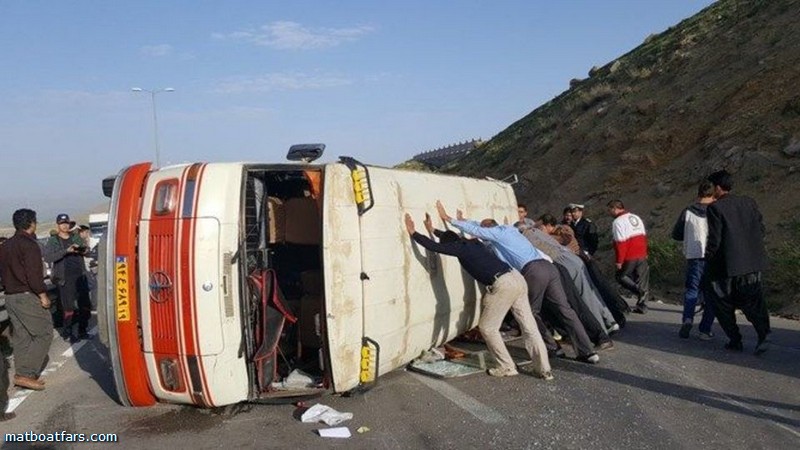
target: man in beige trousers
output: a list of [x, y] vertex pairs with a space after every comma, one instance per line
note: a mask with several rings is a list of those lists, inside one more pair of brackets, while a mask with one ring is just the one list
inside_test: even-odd
[[490, 250], [477, 240], [462, 238], [452, 231], [442, 232], [434, 229], [428, 216], [424, 223], [429, 233], [439, 235], [440, 243], [416, 232], [414, 223], [410, 215], [406, 213], [405, 220], [407, 230], [412, 239], [427, 249], [439, 253], [457, 257], [464, 270], [480, 283], [486, 286], [486, 293], [482, 300], [483, 308], [479, 322], [479, 328], [490, 353], [497, 361], [500, 366], [487, 370], [490, 375], [500, 377], [518, 375], [517, 368], [506, 347], [499, 330], [504, 317], [510, 309], [520, 326], [525, 347], [536, 368], [535, 375], [548, 381], [553, 379], [545, 345], [532, 313], [527, 295], [527, 285], [521, 274], [502, 261]]

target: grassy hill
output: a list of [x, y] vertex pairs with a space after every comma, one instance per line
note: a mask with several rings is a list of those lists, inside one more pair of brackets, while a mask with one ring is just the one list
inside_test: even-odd
[[800, 201], [800, 36], [800, 0], [722, 0], [664, 32], [647, 38], [640, 46], [601, 67], [593, 68], [586, 79], [570, 81], [571, 88], [516, 122], [475, 151], [441, 170], [449, 173], [500, 178], [513, 173], [519, 174], [518, 196], [535, 215], [547, 212], [558, 214], [567, 202], [586, 203], [586, 215], [598, 221], [609, 250], [610, 240], [604, 206], [611, 198], [620, 198], [647, 221], [652, 238], [651, 255], [656, 282], [673, 288], [666, 293], [677, 300], [683, 263], [678, 248], [667, 237], [680, 210], [692, 200], [697, 183], [708, 174], [723, 167], [735, 174], [735, 192], [755, 197], [763, 211], [768, 230], [767, 239], [773, 262], [768, 278], [770, 306], [775, 310], [794, 311], [800, 301], [800, 221], [796, 214]]

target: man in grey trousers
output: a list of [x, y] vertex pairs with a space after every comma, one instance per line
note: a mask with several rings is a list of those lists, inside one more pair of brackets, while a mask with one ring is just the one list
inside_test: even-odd
[[5, 286], [7, 311], [13, 328], [12, 341], [15, 357], [15, 368], [14, 385], [35, 390], [45, 390], [44, 382], [39, 377], [47, 361], [53, 331], [52, 318], [49, 311], [50, 303], [45, 287], [42, 254], [35, 235], [37, 223], [35, 212], [29, 209], [21, 209], [14, 212], [13, 221], [16, 231], [15, 235], [0, 247], [0, 275]]

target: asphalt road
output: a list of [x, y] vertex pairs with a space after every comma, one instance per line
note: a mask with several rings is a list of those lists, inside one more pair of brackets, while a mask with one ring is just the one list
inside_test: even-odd
[[[440, 380], [401, 370], [383, 376], [372, 391], [350, 398], [327, 396], [314, 400], [355, 416], [345, 423], [353, 434], [349, 439], [322, 438], [314, 431], [326, 426], [299, 422], [294, 405], [239, 405], [213, 411], [169, 405], [135, 409], [121, 407], [115, 402], [111, 377], [104, 349], [96, 340], [71, 349], [64, 341], [55, 340], [51, 354], [52, 372], [45, 375], [47, 391], [28, 394], [16, 409], [18, 418], [0, 425], [2, 433], [49, 432], [118, 433], [118, 444], [27, 444], [5, 443], [1, 448], [112, 448], [116, 446], [143, 448], [203, 449], [266, 448], [424, 448], [443, 449], [488, 448], [694, 448], [800, 448], [800, 323], [773, 317], [772, 349], [760, 357], [752, 354], [755, 338], [750, 324], [744, 326], [745, 353], [731, 353], [721, 349], [725, 341], [715, 323], [716, 341], [680, 340], [676, 334], [680, 317], [677, 306], [654, 305], [646, 316], [631, 316], [628, 326], [615, 338], [616, 348], [602, 353], [600, 365], [593, 366], [567, 360], [553, 360], [555, 380], [548, 382], [526, 376], [498, 379], [481, 374], [454, 379]], [[359, 427], [367, 427], [369, 431], [357, 433]]]

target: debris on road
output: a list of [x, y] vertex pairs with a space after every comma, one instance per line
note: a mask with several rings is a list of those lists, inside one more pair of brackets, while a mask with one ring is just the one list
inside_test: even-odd
[[318, 432], [321, 437], [338, 438], [351, 438], [351, 433], [348, 427], [334, 427], [336, 428], [319, 429]]
[[339, 412], [326, 405], [320, 404], [316, 404], [304, 412], [301, 417], [301, 422], [308, 423], [323, 422], [331, 427], [353, 418], [353, 413]]

